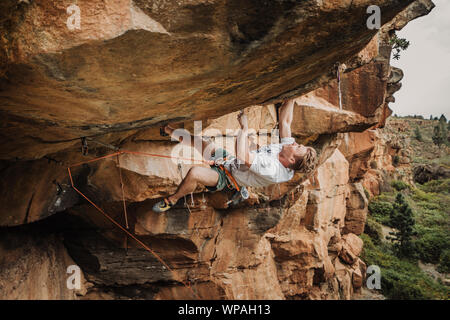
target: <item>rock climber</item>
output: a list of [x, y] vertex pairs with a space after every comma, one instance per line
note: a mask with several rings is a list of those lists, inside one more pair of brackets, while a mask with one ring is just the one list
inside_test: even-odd
[[[180, 198], [193, 192], [199, 183], [203, 185], [211, 192], [221, 191], [226, 188], [233, 188], [233, 184], [243, 187], [264, 187], [269, 185], [288, 181], [294, 177], [294, 171], [309, 173], [316, 167], [317, 154], [314, 148], [305, 146], [301, 144], [297, 144], [291, 134], [291, 124], [293, 119], [294, 99], [284, 99], [279, 111], [279, 132], [281, 143], [266, 145], [256, 150], [250, 151], [248, 137], [248, 117], [242, 112], [237, 116], [241, 128], [236, 139], [236, 157], [232, 157], [227, 151], [221, 148], [216, 148], [213, 143], [199, 137], [202, 142], [201, 146], [202, 150], [197, 150], [202, 154], [206, 147], [211, 151], [210, 168], [199, 166], [192, 166], [174, 194], [156, 203], [153, 207], [154, 212], [165, 212], [174, 206]], [[161, 129], [173, 138], [175, 129], [167, 125]], [[196, 144], [193, 139], [191, 145], [198, 148], [200, 144]], [[177, 139], [183, 143], [182, 139]]]

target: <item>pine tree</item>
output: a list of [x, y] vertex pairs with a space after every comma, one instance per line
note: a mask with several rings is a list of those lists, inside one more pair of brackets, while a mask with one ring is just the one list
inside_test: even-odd
[[444, 143], [445, 145], [449, 145], [448, 133], [448, 128], [446, 120], [441, 122], [441, 129]]
[[446, 117], [442, 114], [437, 125], [434, 127], [432, 139], [435, 144], [439, 147], [439, 149], [442, 144], [448, 144], [448, 138], [447, 140], [448, 132], [448, 128], [447, 121]]
[[448, 144], [448, 131], [447, 120], [443, 113], [439, 120], [439, 124], [441, 128], [441, 133], [443, 141], [443, 144]]
[[417, 125], [414, 131], [414, 135], [415, 139], [421, 142], [423, 141], [423, 140], [420, 130], [418, 126]]
[[393, 242], [398, 252], [404, 255], [409, 255], [413, 252], [412, 237], [417, 234], [414, 230], [415, 221], [414, 219], [412, 210], [406, 200], [403, 194], [399, 192], [396, 197], [390, 219], [390, 223], [392, 227], [399, 231], [394, 232], [390, 232], [391, 237], [386, 237]]
[[436, 145], [440, 148], [441, 145], [445, 142], [444, 138], [444, 134], [441, 129], [441, 123], [440, 123], [434, 127], [433, 132], [432, 140], [435, 145]]

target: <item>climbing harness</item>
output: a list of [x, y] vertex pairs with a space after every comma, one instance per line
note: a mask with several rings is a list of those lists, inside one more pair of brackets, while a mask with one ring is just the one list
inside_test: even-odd
[[249, 193], [246, 187], [244, 186], [239, 186], [237, 182], [230, 172], [226, 167], [225, 169], [224, 163], [227, 159], [227, 157], [223, 157], [225, 158], [220, 158], [215, 160], [214, 165], [224, 172], [227, 178], [227, 188], [230, 190], [236, 190], [232, 197], [226, 204], [227, 205], [231, 204], [236, 205], [240, 202], [244, 200], [249, 198]]

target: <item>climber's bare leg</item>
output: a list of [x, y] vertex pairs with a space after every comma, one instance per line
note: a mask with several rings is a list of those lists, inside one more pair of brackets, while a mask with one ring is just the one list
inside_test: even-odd
[[[187, 141], [183, 142], [183, 137], [175, 137], [173, 134], [176, 129], [172, 128], [170, 125], [166, 125], [165, 127], [164, 125], [164, 131], [175, 140], [177, 140], [181, 143], [182, 143], [188, 146], [190, 142], [190, 146], [195, 148], [202, 156], [206, 155], [208, 159], [206, 160], [209, 160], [209, 156], [213, 154], [216, 148], [216, 147], [213, 142], [208, 141], [204, 139], [200, 136], [194, 136], [194, 139], [188, 139], [191, 141]], [[203, 143], [195, 143], [198, 138]]]
[[173, 205], [182, 197], [193, 192], [196, 188], [198, 183], [207, 186], [213, 187], [217, 185], [219, 177], [219, 174], [215, 170], [205, 167], [195, 166], [190, 169], [185, 177], [179, 186], [175, 194], [172, 195], [167, 198]]

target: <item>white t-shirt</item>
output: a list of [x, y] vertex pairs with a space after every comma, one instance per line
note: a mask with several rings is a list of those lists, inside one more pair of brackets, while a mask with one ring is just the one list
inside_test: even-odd
[[291, 137], [286, 138], [282, 138], [280, 144], [274, 144], [266, 145], [257, 150], [251, 151], [255, 156], [250, 168], [243, 169], [239, 168], [235, 165], [231, 165], [230, 170], [232, 175], [236, 180], [239, 185], [251, 187], [263, 187], [277, 183], [280, 183], [288, 181], [294, 177], [294, 170], [284, 167], [282, 163], [278, 160], [278, 155], [281, 151], [284, 144], [291, 144], [295, 142], [295, 139]]

